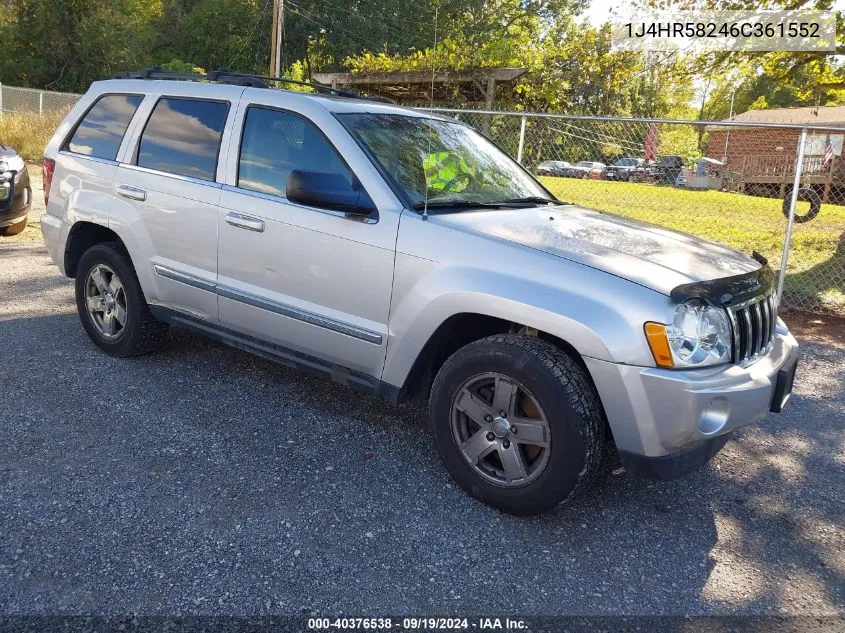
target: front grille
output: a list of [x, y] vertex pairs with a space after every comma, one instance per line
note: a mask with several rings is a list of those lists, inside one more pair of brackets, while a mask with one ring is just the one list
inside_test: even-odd
[[733, 331], [734, 353], [734, 362], [744, 367], [752, 363], [764, 355], [770, 350], [774, 334], [776, 319], [776, 306], [773, 294], [759, 297], [735, 306], [730, 306], [728, 310]]

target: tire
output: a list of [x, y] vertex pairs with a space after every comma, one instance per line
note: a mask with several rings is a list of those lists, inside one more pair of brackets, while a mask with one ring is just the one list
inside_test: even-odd
[[[808, 222], [815, 218], [821, 211], [821, 198], [817, 192], [810, 188], [798, 188], [797, 201], [810, 202], [810, 210], [805, 214], [796, 213], [794, 216], [794, 223], [803, 223]], [[788, 220], [791, 203], [791, 195], [787, 195], [783, 203], [782, 210], [784, 215]]]
[[9, 237], [17, 235], [23, 232], [26, 228], [28, 224], [28, 217], [25, 217], [23, 220], [15, 224], [0, 229], [0, 235], [5, 237]]
[[[77, 267], [75, 286], [78, 313], [84, 329], [95, 344], [111, 356], [126, 358], [148, 353], [158, 348], [167, 336], [169, 326], [155, 319], [151, 313], [128, 255], [118, 242], [95, 244], [83, 254]], [[122, 307], [124, 323], [119, 326], [118, 310], [114, 310], [112, 334], [103, 326], [106, 319], [105, 307], [93, 313], [89, 310], [89, 297], [97, 291], [102, 296], [112, 296], [112, 307]], [[117, 277], [120, 288], [114, 292], [100, 292], [97, 284], [95, 270], [100, 271], [103, 282], [112, 282], [114, 278], [108, 276], [109, 271]], [[111, 283], [107, 283], [107, 288], [118, 288]]]
[[[540, 513], [574, 497], [589, 486], [599, 469], [603, 447], [605, 423], [598, 395], [584, 371], [572, 358], [550, 343], [534, 337], [507, 334], [488, 337], [461, 348], [446, 361], [435, 378], [430, 398], [430, 413], [435, 442], [446, 468], [458, 485], [485, 503], [510, 513], [524, 515]], [[523, 403], [490, 421], [492, 405], [497, 403], [496, 392], [505, 384], [503, 395], [508, 393], [508, 385], [517, 387], [508, 401]], [[526, 477], [509, 478], [505, 463], [515, 463], [510, 449], [517, 451]], [[492, 373], [495, 388], [492, 392], [482, 386], [476, 393], [475, 384], [484, 385]], [[474, 447], [483, 456], [474, 461], [470, 455]], [[485, 427], [475, 421], [488, 415]], [[542, 436], [543, 440], [534, 445], [533, 440]], [[514, 431], [523, 428], [522, 437]], [[508, 418], [513, 421], [508, 433]], [[529, 414], [528, 403], [534, 411]]]

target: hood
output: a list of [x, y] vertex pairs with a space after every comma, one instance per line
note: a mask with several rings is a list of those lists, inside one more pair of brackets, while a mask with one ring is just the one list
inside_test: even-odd
[[759, 262], [737, 251], [691, 235], [674, 231], [623, 217], [569, 205], [526, 209], [473, 211], [435, 216], [438, 221], [468, 232], [498, 238], [593, 267], [624, 278], [667, 295], [678, 285], [727, 277], [751, 272], [762, 268]]
[[15, 157], [18, 155], [15, 149], [9, 146], [0, 143], [0, 159]]

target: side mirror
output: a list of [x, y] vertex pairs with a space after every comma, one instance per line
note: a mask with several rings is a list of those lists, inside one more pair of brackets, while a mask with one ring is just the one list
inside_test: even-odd
[[368, 216], [376, 213], [376, 206], [356, 178], [351, 184], [344, 176], [338, 174], [299, 170], [295, 170], [290, 173], [286, 187], [286, 196], [288, 200], [308, 206], [344, 212], [351, 215], [362, 216]]

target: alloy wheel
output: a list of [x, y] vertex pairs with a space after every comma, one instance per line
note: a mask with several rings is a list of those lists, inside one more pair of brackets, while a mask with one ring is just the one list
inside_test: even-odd
[[100, 335], [106, 339], [112, 340], [118, 338], [124, 331], [127, 320], [127, 302], [125, 290], [122, 282], [114, 270], [104, 264], [98, 264], [90, 270], [86, 279], [85, 287], [86, 307], [91, 321]]
[[474, 376], [462, 384], [453, 399], [451, 413], [451, 425], [453, 437], [462, 455], [478, 475], [491, 483], [504, 487], [518, 487], [527, 485], [539, 477], [547, 466], [551, 447], [551, 430], [546, 415], [536, 398], [519, 381], [499, 373], [492, 372]]

